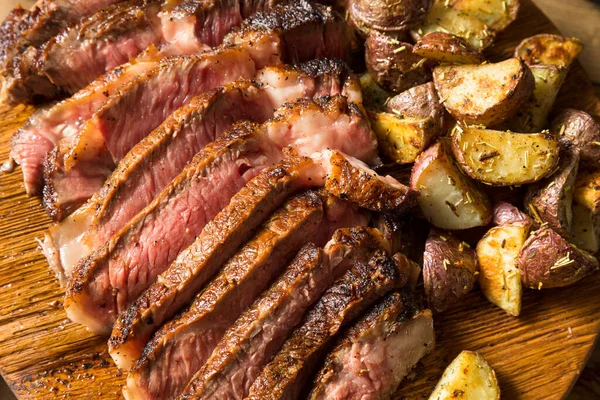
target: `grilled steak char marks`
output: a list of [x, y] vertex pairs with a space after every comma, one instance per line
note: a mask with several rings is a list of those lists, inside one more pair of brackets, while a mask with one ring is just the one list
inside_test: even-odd
[[[78, 174], [72, 169], [76, 168], [95, 170], [94, 165], [106, 163], [101, 160], [104, 146], [117, 163], [131, 148], [154, 129], [177, 108], [190, 101], [190, 97], [240, 77], [247, 78], [255, 74], [257, 68], [281, 63], [282, 58], [300, 62], [319, 56], [345, 56], [347, 40], [336, 36], [346, 33], [339, 30], [349, 29], [343, 20], [339, 21], [324, 7], [302, 3], [276, 8], [264, 15], [301, 11], [309, 14], [295, 24], [281, 26], [276, 24], [272, 30], [261, 25], [258, 29], [249, 24], [241, 33], [236, 34], [236, 44], [223, 46], [211, 53], [203, 53], [197, 56], [174, 57], [164, 61], [155, 69], [121, 87], [118, 92], [111, 96], [80, 131], [74, 142], [70, 141], [64, 146], [60, 145], [57, 159], [60, 163], [64, 158], [64, 165], [49, 163], [56, 170], [47, 172], [45, 176], [53, 176], [53, 180], [47, 182], [49, 189], [69, 186], [51, 181], [58, 179], [68, 179], [69, 174]], [[288, 57], [280, 44], [294, 32], [287, 31], [308, 25], [324, 28], [332, 24], [346, 27], [335, 30], [328, 28], [322, 32], [325, 38], [332, 34], [340, 42], [340, 46], [327, 48], [315, 47], [312, 51], [301, 54], [302, 58], [296, 56]], [[76, 204], [56, 203], [63, 195], [48, 193], [44, 203], [51, 214], [62, 215], [66, 212], [55, 212], [52, 208], [74, 209], [93, 194], [81, 192], [80, 199]]]
[[117, 88], [134, 77], [143, 74], [156, 67], [157, 61], [148, 55], [145, 60], [118, 67], [101, 77], [71, 97], [47, 109], [38, 109], [30, 118], [24, 126], [15, 133], [11, 140], [11, 151], [10, 155], [22, 168], [26, 192], [31, 195], [41, 194], [43, 182], [43, 166], [46, 156], [63, 137], [69, 138], [75, 135], [81, 127]]
[[[181, 392], [197, 370], [203, 365], [226, 330], [280, 271], [306, 241], [306, 237], [318, 238], [322, 231], [330, 233], [338, 226], [346, 224], [365, 224], [368, 220], [365, 214], [356, 213], [355, 206], [340, 200], [335, 201], [333, 208], [342, 208], [341, 217], [331, 223], [322, 213], [329, 214], [331, 207], [327, 205], [328, 195], [309, 193], [288, 201], [281, 211], [274, 214], [267, 226], [229, 260], [222, 270], [195, 299], [187, 310], [178, 317], [161, 328], [145, 348], [129, 375], [127, 388], [128, 398], [172, 398]], [[276, 229], [282, 224], [276, 220], [284, 218], [281, 214], [289, 213], [289, 204], [293, 204], [294, 212], [300, 216], [309, 213], [319, 220], [309, 226], [304, 222], [300, 221], [283, 229]], [[142, 348], [132, 358], [138, 358]], [[113, 338], [119, 340], [120, 336], [112, 336], [110, 344]], [[132, 343], [130, 337], [125, 347]], [[141, 338], [132, 338], [139, 343]], [[113, 347], [110, 354], [116, 353]], [[118, 324], [114, 331], [118, 331]]]
[[324, 365], [318, 373], [309, 400], [328, 399], [342, 400], [365, 399], [389, 399], [397, 389], [401, 381], [405, 377], [421, 358], [433, 350], [435, 343], [432, 315], [430, 310], [419, 311], [411, 297], [399, 292], [394, 292], [389, 294], [349, 329], [326, 358]]
[[[50, 265], [60, 275], [69, 274], [74, 264], [108, 239], [156, 197], [160, 192], [206, 144], [211, 141], [229, 125], [239, 119], [247, 119], [262, 123], [273, 114], [273, 110], [285, 102], [304, 97], [340, 94], [360, 100], [360, 92], [356, 87], [356, 79], [342, 62], [330, 60], [319, 60], [303, 64], [296, 68], [277, 66], [261, 70], [254, 81], [240, 80], [199, 96], [167, 118], [158, 128], [134, 147], [119, 164], [100, 191], [68, 218], [51, 227], [46, 236], [43, 246], [47, 254], [59, 254], [57, 258], [49, 258]], [[317, 70], [315, 64], [321, 65]]]
[[385, 251], [379, 250], [367, 263], [359, 262], [332, 286], [306, 316], [301, 326], [294, 331], [289, 339], [284, 343], [282, 348], [262, 371], [251, 386], [247, 399], [294, 399], [298, 398], [321, 356], [334, 336], [360, 313], [396, 286], [399, 275], [397, 267]]
[[209, 359], [189, 383], [181, 398], [209, 399], [218, 398], [241, 399], [248, 394], [248, 390], [262, 368], [280, 348], [294, 327], [298, 325], [306, 311], [336, 279], [345, 273], [356, 261], [367, 262], [376, 250], [388, 246], [377, 230], [361, 227], [336, 229], [332, 239], [328, 243], [323, 253], [312, 245], [307, 245], [297, 256], [293, 263], [287, 268], [282, 276], [245, 311], [219, 342]]
[[[24, 94], [18, 90], [24, 87], [19, 85], [19, 77], [13, 77], [13, 65], [18, 64], [20, 55], [30, 47], [37, 48], [56, 35], [65, 27], [88, 15], [123, 0], [39, 0], [31, 11], [20, 9], [14, 10], [0, 28], [0, 73], [2, 81], [2, 91], [0, 99], [11, 104], [19, 103], [25, 99], [31, 101], [27, 96], [28, 92]], [[17, 89], [16, 94], [11, 91]]]

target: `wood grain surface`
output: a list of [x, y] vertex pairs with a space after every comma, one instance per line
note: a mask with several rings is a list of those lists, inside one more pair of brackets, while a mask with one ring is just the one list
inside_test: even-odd
[[[21, 173], [18, 168], [12, 173], [0, 175], [0, 372], [19, 399], [74, 398], [120, 398], [125, 375], [117, 370], [106, 351], [106, 339], [86, 332], [84, 328], [69, 322], [62, 307], [62, 291], [44, 260], [36, 241], [50, 222], [37, 198], [28, 198], [23, 190]], [[496, 370], [505, 399], [561, 399], [568, 393], [585, 363], [595, 342], [600, 326], [600, 275], [596, 275], [570, 288], [525, 292], [522, 317], [513, 319], [488, 303], [478, 291], [471, 293], [460, 305], [434, 318], [438, 341], [435, 351], [424, 359], [413, 378], [405, 381], [396, 398], [415, 399], [427, 398], [448, 362], [463, 349], [475, 350], [481, 353]], [[518, 20], [502, 34], [488, 56], [493, 60], [507, 57], [522, 38], [537, 33], [557, 31], [529, 0], [523, 0], [523, 6]], [[577, 64], [572, 68], [556, 107], [568, 106], [582, 109], [600, 116], [600, 104], [582, 67]], [[10, 136], [26, 119], [32, 109], [23, 107], [11, 109], [0, 107], [0, 161], [8, 158]]]

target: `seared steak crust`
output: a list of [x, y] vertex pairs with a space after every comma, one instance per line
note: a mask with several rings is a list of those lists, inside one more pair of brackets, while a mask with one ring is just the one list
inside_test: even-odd
[[262, 400], [269, 399], [294, 399], [298, 398], [320, 357], [335, 335], [361, 312], [397, 285], [398, 273], [396, 266], [384, 250], [380, 250], [366, 263], [359, 262], [329, 289], [305, 318], [301, 326], [295, 330], [271, 362], [264, 368], [251, 387], [248, 399]]
[[358, 321], [347, 331], [327, 357], [323, 366], [317, 375], [309, 399], [314, 400], [323, 399], [348, 400], [368, 398], [390, 399], [402, 380], [422, 357], [433, 350], [435, 343], [431, 312], [427, 310], [420, 312], [410, 292], [394, 292], [389, 294]]
[[[306, 238], [315, 235], [323, 217], [323, 205], [319, 196], [312, 192], [304, 192], [290, 199], [266, 221], [264, 227], [225, 264], [221, 271], [195, 298], [187, 310], [160, 329], [144, 349], [143, 356], [141, 347], [132, 352], [135, 356], [128, 360], [132, 363], [141, 355], [129, 373], [127, 389], [129, 397], [138, 398], [171, 399], [181, 392], [190, 379], [206, 360], [225, 331], [280, 271], [301, 247]], [[121, 350], [117, 347], [126, 337], [116, 336], [120, 328], [117, 324], [109, 341], [110, 350], [113, 355]], [[126, 345], [138, 344], [143, 346], [148, 338], [135, 338], [135, 344], [130, 339]]]
[[[377, 230], [363, 227], [339, 228], [327, 244], [324, 254], [309, 244], [300, 252], [292, 264], [276, 282], [252, 304], [226, 333], [213, 352], [210, 358], [188, 385], [182, 397], [186, 399], [204, 399], [221, 398], [242, 399], [247, 395], [251, 385], [260, 371], [279, 350], [295, 326], [299, 324], [305, 312], [337, 278], [344, 274], [356, 261], [367, 262], [382, 245], [387, 245]], [[307, 260], [304, 253], [309, 249], [311, 257]]]

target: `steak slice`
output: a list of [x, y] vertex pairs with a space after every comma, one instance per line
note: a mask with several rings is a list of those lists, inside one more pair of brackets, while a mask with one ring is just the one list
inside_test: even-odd
[[8, 17], [0, 27], [0, 78], [2, 82], [2, 91], [0, 95], [0, 100], [13, 104], [18, 103], [20, 99], [14, 98], [6, 88], [12, 86], [12, 69], [21, 53], [31, 47], [37, 48], [60, 32], [60, 30], [86, 16], [90, 15], [99, 10], [123, 0], [39, 0], [34, 6], [30, 12], [19, 7], [11, 12]]
[[[364, 159], [377, 159], [376, 144], [365, 117], [347, 103], [343, 97], [336, 96], [321, 104], [305, 99], [292, 106], [286, 106], [284, 114], [260, 126], [246, 121], [235, 124], [223, 135], [203, 149], [161, 193], [157, 198], [100, 248], [79, 262], [68, 283], [66, 307], [70, 317], [75, 321], [84, 323], [92, 330], [100, 332], [109, 330], [118, 313], [122, 311], [171, 264], [180, 251], [186, 248], [203, 231], [204, 225], [229, 203], [231, 197], [261, 170], [282, 159], [282, 149], [270, 138], [285, 135], [288, 146], [304, 141], [312, 126], [321, 130], [321, 140], [315, 140], [313, 149], [305, 142], [301, 148], [309, 155], [322, 146], [334, 146], [345, 136], [345, 147]], [[287, 170], [275, 168], [283, 182], [290, 181], [290, 185], [284, 185], [268, 173], [245, 189], [251, 192], [257, 184], [256, 196], [240, 195], [239, 201], [249, 201], [251, 205], [237, 211], [236, 218], [225, 227], [236, 231], [247, 217], [254, 226], [262, 221], [256, 216], [245, 216], [252, 208], [261, 206], [261, 193], [278, 201], [271, 206], [276, 209], [285, 197], [298, 188], [316, 186], [323, 175], [319, 173], [313, 180], [305, 182], [301, 173], [302, 166], [314, 169], [313, 161], [296, 157], [290, 168], [291, 178], [285, 178]], [[195, 286], [177, 295], [188, 296], [183, 302], [174, 304], [177, 309], [188, 302], [198, 289]], [[215, 273], [212, 266], [199, 276], [200, 286]], [[162, 316], [153, 319], [158, 321]]]
[[355, 77], [342, 62], [330, 60], [319, 60], [302, 64], [297, 67], [268, 67], [260, 71], [253, 81], [240, 80], [199, 96], [167, 118], [158, 128], [134, 147], [119, 164], [111, 176], [97, 193], [74, 213], [61, 222], [50, 227], [43, 244], [45, 254], [57, 255], [48, 259], [49, 263], [63, 282], [79, 259], [88, 255], [92, 250], [105, 242], [157, 196], [162, 190], [206, 144], [212, 141], [231, 124], [243, 118], [261, 123], [273, 116], [273, 111], [284, 103], [305, 97], [341, 94], [360, 101], [360, 91]]
[[430, 310], [417, 311], [402, 293], [394, 292], [389, 294], [363, 317], [352, 326], [327, 357], [324, 365], [318, 373], [309, 399], [318, 400], [389, 399], [396, 391], [402, 380], [417, 363], [420, 359], [433, 350], [435, 343], [432, 315]]
[[40, 194], [43, 182], [43, 166], [46, 155], [52, 151], [61, 138], [74, 136], [80, 128], [106, 100], [111, 95], [124, 83], [135, 77], [143, 74], [156, 67], [158, 60], [148, 53], [142, 60], [121, 66], [107, 73], [69, 98], [49, 108], [42, 108], [35, 112], [25, 124], [12, 136], [10, 157], [20, 164], [22, 169], [26, 192], [30, 195]]
[[[147, 345], [142, 355], [140, 347], [133, 356], [132, 361], [141, 356], [128, 375], [127, 393], [129, 398], [144, 398], [148, 397], [166, 399], [173, 398], [180, 393], [196, 371], [202, 366], [225, 331], [279, 273], [302, 246], [307, 237], [325, 236], [317, 234], [324, 230], [329, 233], [335, 226], [346, 222], [367, 223], [365, 214], [357, 213], [355, 207], [342, 201], [338, 201], [333, 208], [342, 208], [342, 213], [345, 218], [333, 224], [323, 219], [324, 206], [323, 201], [327, 202], [327, 195], [321, 200], [319, 195], [309, 192], [311, 197], [310, 202], [317, 206], [319, 211], [319, 219], [307, 229], [303, 227], [291, 227], [278, 233], [272, 230], [260, 232], [233, 257], [225, 265], [217, 277], [200, 293], [196, 297], [188, 309], [178, 317], [161, 328]], [[271, 217], [271, 221], [281, 217], [278, 212]], [[302, 208], [307, 208], [304, 204], [298, 204]], [[137, 343], [141, 339], [133, 337]]]
[[[307, 309], [320, 298], [323, 293], [333, 282], [347, 271], [356, 260], [367, 262], [377, 249], [389, 247], [377, 230], [361, 227], [337, 229], [323, 253], [312, 245], [307, 245], [296, 257], [295, 261], [285, 270], [284, 274], [241, 315], [232, 327], [227, 330], [207, 361], [187, 386], [181, 398], [210, 399], [242, 399], [247, 395], [250, 387], [260, 371], [279, 350], [295, 326], [299, 324]], [[304, 253], [308, 250], [311, 257], [307, 258]]]
[[321, 356], [326, 350], [328, 345], [341, 328], [353, 320], [364, 310], [392, 289], [398, 286], [399, 272], [396, 265], [384, 250], [378, 250], [372, 258], [366, 263], [357, 260], [354, 266], [328, 290], [314, 307], [306, 316], [301, 326], [295, 329], [290, 338], [284, 343], [282, 348], [260, 373], [252, 385], [246, 398], [259, 400], [272, 399], [295, 399], [299, 397]]

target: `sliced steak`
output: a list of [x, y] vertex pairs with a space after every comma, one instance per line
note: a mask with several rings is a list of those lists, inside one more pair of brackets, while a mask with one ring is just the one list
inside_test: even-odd
[[33, 114], [23, 127], [19, 129], [11, 139], [11, 151], [10, 156], [20, 165], [22, 169], [26, 192], [30, 195], [41, 194], [43, 181], [43, 166], [46, 155], [53, 150], [57, 143], [64, 137], [74, 137], [81, 127], [106, 100], [110, 96], [124, 83], [155, 68], [158, 63], [157, 59], [148, 54], [143, 60], [119, 67], [104, 75], [69, 98], [49, 108], [40, 109]]
[[414, 307], [399, 291], [387, 295], [384, 299], [353, 325], [328, 355], [324, 364], [317, 376], [309, 400], [319, 400], [389, 399], [395, 393], [403, 378], [408, 374], [421, 358], [433, 350], [435, 343], [435, 336], [431, 311], [425, 310], [415, 313]]
[[73, 214], [51, 227], [45, 237], [43, 246], [46, 254], [57, 254], [48, 260], [51, 266], [63, 280], [80, 258], [87, 256], [93, 249], [103, 244], [158, 195], [164, 188], [205, 145], [212, 141], [231, 124], [243, 118], [261, 123], [273, 116], [273, 111], [285, 103], [299, 98], [341, 94], [360, 101], [360, 94], [355, 77], [343, 63], [330, 60], [319, 60], [302, 64], [296, 68], [286, 67], [269, 67], [260, 71], [254, 81], [240, 80], [199, 96], [167, 118], [158, 128], [134, 147], [119, 164], [111, 176], [97, 193]]
[[[299, 324], [307, 309], [320, 298], [324, 291], [331, 286], [332, 282], [346, 272], [357, 259], [366, 263], [377, 250], [388, 245], [376, 230], [360, 227], [337, 229], [323, 253], [311, 245], [307, 245], [303, 251], [310, 249], [309, 258], [301, 251], [281, 277], [246, 310], [226, 332], [215, 348], [208, 360], [187, 386], [181, 398], [210, 399], [242, 399], [247, 395], [250, 387], [261, 370], [279, 350], [295, 326]], [[171, 370], [177, 369], [175, 363]]]
[[[346, 222], [351, 223], [365, 224], [368, 220], [364, 214], [356, 213], [356, 207], [339, 200], [333, 207], [342, 209], [344, 219], [332, 224], [323, 218], [323, 208], [327, 198], [312, 193], [310, 201], [319, 212], [319, 219], [309, 227], [289, 227], [292, 229], [263, 230], [230, 259], [216, 278], [196, 297], [189, 308], [178, 317], [161, 328], [148, 344], [141, 355], [141, 348], [137, 351], [133, 360], [141, 356], [128, 375], [127, 393], [129, 398], [155, 398], [166, 399], [173, 398], [181, 392], [197, 370], [202, 366], [225, 331], [279, 273], [302, 246], [308, 237], [314, 238], [322, 231], [330, 232], [337, 226]], [[307, 213], [307, 205], [299, 204], [294, 206], [306, 209], [300, 213]], [[271, 221], [281, 218], [280, 213], [276, 213], [271, 217]], [[133, 335], [136, 342], [141, 340]]]
[[[320, 105], [305, 98], [293, 106], [284, 107], [286, 113], [260, 126], [249, 122], [241, 122], [234, 125], [223, 135], [203, 149], [159, 196], [104, 245], [79, 262], [68, 285], [66, 307], [70, 317], [75, 321], [84, 323], [95, 331], [104, 332], [110, 328], [118, 313], [122, 311], [171, 264], [177, 255], [199, 235], [198, 245], [204, 246], [202, 238], [206, 230], [212, 242], [213, 234], [203, 226], [229, 203], [232, 196], [260, 171], [283, 157], [282, 150], [271, 138], [288, 137], [286, 145], [304, 144], [298, 150], [311, 154], [323, 146], [331, 147], [340, 142], [340, 137], [346, 137], [343, 148], [366, 160], [377, 161], [376, 144], [365, 117], [347, 103], [343, 97], [337, 95]], [[318, 185], [323, 175], [316, 170], [311, 159], [291, 158], [290, 170], [274, 167], [235, 197], [248, 206], [235, 211], [235, 219], [219, 229], [227, 228], [247, 239], [246, 218], [254, 226], [262, 221], [259, 215], [244, 215], [255, 207], [262, 207], [262, 194], [274, 202], [271, 207], [276, 208], [291, 191]], [[201, 286], [214, 272], [215, 266], [204, 268], [201, 262], [194, 267], [182, 266], [195, 261], [194, 257], [187, 261], [185, 254], [198, 252], [191, 247], [172, 265], [203, 272], [198, 276], [188, 276]], [[173, 306], [178, 309], [189, 301], [198, 288], [195, 282], [190, 288], [176, 294], [186, 299]], [[321, 130], [322, 140], [315, 140], [311, 149], [305, 141], [312, 126]], [[301, 172], [305, 167], [320, 175], [307, 182]], [[229, 215], [234, 200], [222, 214], [228, 220], [234, 216]], [[154, 320], [159, 324], [165, 321], [160, 313]], [[246, 227], [246, 232], [238, 232], [242, 227]], [[225, 256], [221, 250], [217, 257]], [[207, 252], [207, 260], [212, 260]], [[155, 329], [154, 324], [147, 329]]]
[[273, 399], [297, 399], [304, 388], [322, 354], [326, 351], [328, 345], [339, 331], [379, 298], [398, 285], [399, 272], [395, 264], [384, 250], [379, 250], [367, 263], [357, 260], [354, 266], [328, 290], [314, 307], [306, 316], [301, 326], [295, 329], [290, 338], [284, 343], [282, 348], [260, 373], [252, 385], [246, 398], [258, 400]]
[[13, 65], [18, 64], [19, 56], [30, 47], [37, 48], [56, 35], [65, 27], [101, 9], [123, 0], [39, 0], [30, 12], [19, 8], [13, 11], [0, 27], [0, 79], [2, 79], [2, 93], [0, 93], [0, 100], [13, 104], [19, 103], [22, 99], [17, 91], [17, 98], [9, 88], [19, 87], [13, 83]]

